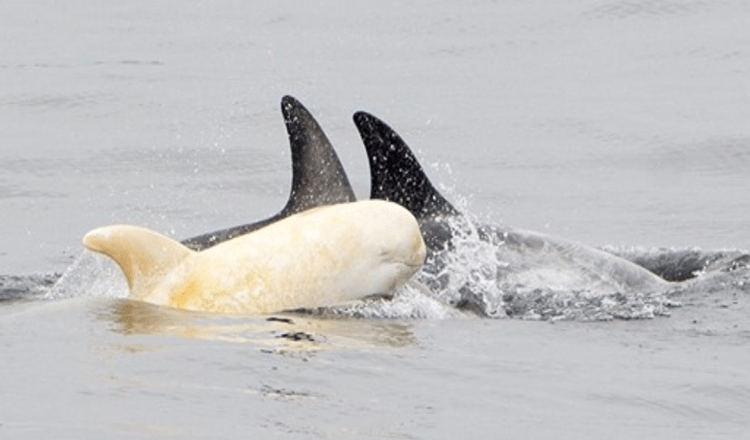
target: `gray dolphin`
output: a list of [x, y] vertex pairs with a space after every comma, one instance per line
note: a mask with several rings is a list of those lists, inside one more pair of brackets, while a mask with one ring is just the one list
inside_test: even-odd
[[182, 243], [191, 249], [199, 251], [209, 248], [219, 243], [253, 231], [289, 216], [318, 206], [353, 201], [356, 197], [338, 157], [322, 129], [307, 109], [297, 100], [290, 96], [284, 96], [280, 104], [290, 142], [292, 167], [292, 184], [288, 201], [280, 212], [266, 219], [252, 223], [228, 228], [184, 240]]
[[[344, 170], [332, 146], [319, 125], [309, 112], [301, 103], [291, 96], [284, 96], [281, 101], [281, 108], [290, 141], [292, 169], [292, 185], [288, 201], [280, 212], [264, 220], [208, 233], [184, 240], [183, 244], [196, 251], [204, 250], [224, 241], [253, 231], [296, 213], [323, 205], [354, 201], [355, 195]], [[0, 275], [0, 303], [44, 295], [60, 279], [61, 273], [28, 276], [10, 276]]]
[[[399, 135], [383, 121], [368, 113], [358, 111], [353, 118], [366, 149], [371, 173], [371, 197], [393, 201], [409, 209], [419, 221], [428, 249], [428, 264], [424, 270], [434, 275], [443, 282], [465, 262], [482, 257], [476, 254], [481, 252], [490, 264], [484, 264], [478, 271], [483, 273], [484, 280], [503, 292], [515, 292], [549, 289], [559, 291], [594, 291], [602, 293], [645, 292], [664, 291], [671, 284], [650, 271], [629, 261], [606, 252], [577, 243], [537, 233], [475, 222], [458, 210], [439, 193], [431, 183], [411, 150]], [[462, 263], [453, 264], [453, 270], [447, 270], [460, 252], [464, 252]]]

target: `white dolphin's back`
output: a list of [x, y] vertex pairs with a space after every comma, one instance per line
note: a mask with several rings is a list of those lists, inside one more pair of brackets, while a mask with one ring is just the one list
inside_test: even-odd
[[[85, 246], [116, 259], [128, 279], [133, 297], [152, 303], [186, 309], [225, 313], [268, 313], [287, 309], [326, 306], [344, 303], [375, 294], [388, 293], [411, 277], [424, 263], [426, 251], [416, 219], [405, 209], [393, 203], [379, 200], [368, 200], [317, 208], [292, 216], [254, 232], [222, 243], [203, 252], [192, 252], [175, 241], [148, 230], [127, 226], [113, 226], [93, 231], [84, 238]], [[162, 265], [152, 273], [142, 268], [150, 265], [137, 263], [142, 260], [152, 260], [155, 254], [175, 264], [167, 269]], [[108, 248], [106, 238], [100, 238], [97, 248], [91, 247], [91, 237], [118, 237], [127, 232], [132, 240], [114, 240]], [[127, 271], [124, 267], [134, 264], [140, 269]]]

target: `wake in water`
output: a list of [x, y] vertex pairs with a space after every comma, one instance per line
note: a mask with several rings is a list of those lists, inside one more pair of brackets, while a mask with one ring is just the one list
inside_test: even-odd
[[42, 297], [48, 293], [48, 292], [59, 278], [61, 274], [45, 274], [41, 273], [32, 275], [0, 275], [0, 303], [22, 300], [28, 300]]

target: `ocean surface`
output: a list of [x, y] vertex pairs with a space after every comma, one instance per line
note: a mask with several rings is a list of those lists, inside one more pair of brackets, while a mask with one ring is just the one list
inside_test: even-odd
[[[750, 196], [750, 3], [742, 1], [643, 0], [346, 2], [134, 1], [118, 4], [81, 0], [66, 2], [6, 0], [0, 10], [0, 438], [378, 438], [739, 439], [750, 433]], [[84, 252], [80, 240], [88, 230], [111, 223], [133, 223], [182, 239], [268, 217], [284, 207], [291, 182], [290, 152], [279, 103], [286, 93], [297, 97], [313, 113], [336, 149], [359, 198], [369, 197], [369, 169], [351, 114], [362, 109], [386, 120], [412, 146], [433, 183], [458, 207], [483, 222], [535, 231], [602, 249], [649, 267], [687, 270], [688, 275], [665, 291], [621, 294], [537, 290], [484, 296], [484, 314], [460, 310], [445, 298], [408, 287], [393, 299], [325, 312], [250, 316], [215, 316], [161, 308], [124, 299], [128, 287], [111, 262]], [[482, 284], [493, 257], [470, 247], [454, 269], [468, 282]]]

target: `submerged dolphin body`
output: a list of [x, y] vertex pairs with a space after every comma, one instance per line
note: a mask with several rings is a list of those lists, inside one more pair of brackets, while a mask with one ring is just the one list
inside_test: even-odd
[[281, 103], [281, 108], [290, 142], [292, 166], [292, 185], [288, 201], [282, 210], [274, 216], [257, 222], [225, 229], [205, 234], [182, 241], [185, 246], [196, 251], [204, 250], [222, 242], [256, 230], [297, 213], [320, 206], [357, 200], [340, 161], [333, 148], [320, 126], [310, 113], [301, 103], [291, 96], [283, 96]]
[[148, 229], [126, 225], [109, 226], [93, 230], [84, 236], [83, 242], [86, 249], [106, 255], [116, 262], [126, 277], [132, 299], [188, 310], [218, 313], [264, 314], [294, 309], [339, 305], [374, 295], [389, 294], [419, 270], [425, 260], [426, 250], [417, 222], [410, 212], [397, 204], [380, 200], [368, 200], [320, 207], [289, 216], [263, 228], [223, 242], [207, 250], [196, 252], [176, 241]]
[[[600, 293], [653, 292], [665, 290], [670, 284], [653, 273], [631, 262], [606, 252], [577, 243], [540, 234], [492, 225], [477, 224], [461, 213], [434, 188], [413, 153], [400, 136], [379, 118], [364, 112], [356, 112], [353, 118], [366, 148], [371, 172], [371, 199], [383, 199], [398, 203], [410, 210], [418, 220], [428, 249], [428, 262], [424, 269], [443, 284], [452, 271], [446, 269], [460, 252], [464, 252], [463, 261], [484, 257], [494, 264], [484, 264], [480, 271], [494, 288], [507, 293], [540, 290], [567, 291], [594, 291]], [[461, 250], [461, 245], [470, 241], [471, 249]], [[467, 240], [467, 234], [473, 234], [473, 240]]]

